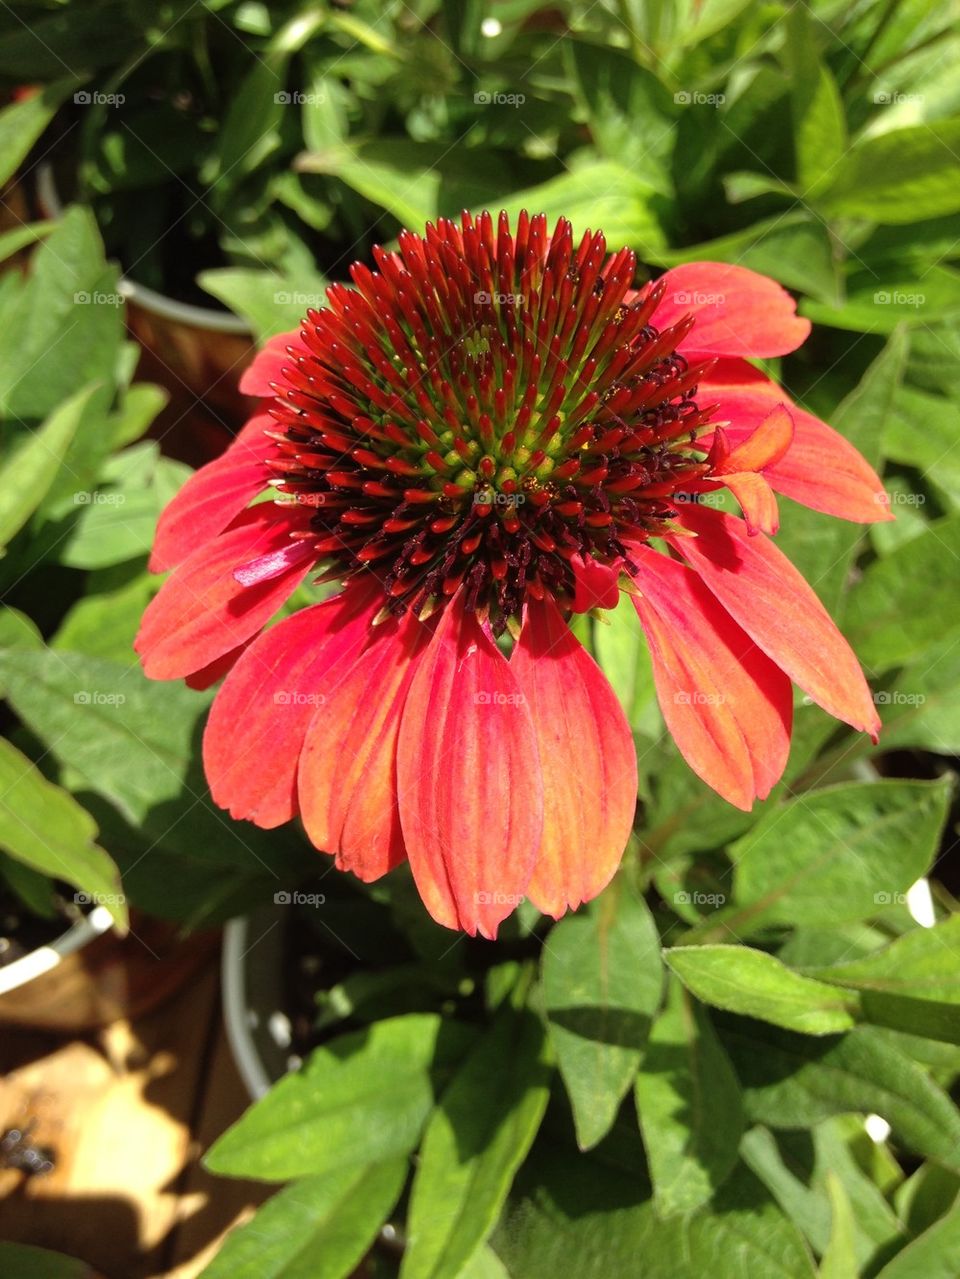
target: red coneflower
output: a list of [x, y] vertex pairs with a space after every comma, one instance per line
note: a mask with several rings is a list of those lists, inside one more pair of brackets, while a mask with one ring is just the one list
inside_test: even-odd
[[[151, 568], [174, 571], [146, 612], [136, 646], [150, 678], [185, 678], [202, 688], [229, 671], [209, 716], [203, 752], [212, 794], [232, 815], [271, 828], [300, 814], [312, 843], [368, 882], [408, 858], [424, 903], [441, 924], [490, 937], [523, 895], [554, 917], [601, 892], [617, 867], [631, 828], [638, 788], [631, 730], [606, 679], [567, 625], [571, 614], [611, 606], [629, 589], [651, 648], [657, 692], [668, 727], [693, 769], [732, 804], [747, 809], [779, 780], [788, 754], [793, 681], [831, 714], [875, 736], [880, 722], [856, 658], [808, 585], [769, 538], [778, 525], [775, 490], [826, 513], [865, 523], [889, 517], [878, 478], [857, 451], [746, 361], [792, 352], [810, 331], [777, 283], [740, 267], [710, 263], [682, 266], [634, 292], [635, 254], [625, 249], [607, 259], [603, 234], [588, 234], [575, 246], [569, 222], [520, 215], [515, 234], [485, 213], [399, 235], [399, 251], [374, 250], [377, 271], [357, 264], [296, 333], [269, 341], [240, 384], [265, 402], [224, 455], [193, 476], [160, 520]], [[286, 598], [318, 565], [340, 592], [261, 631]], [[696, 499], [721, 487], [732, 491], [744, 518], [721, 513]]]

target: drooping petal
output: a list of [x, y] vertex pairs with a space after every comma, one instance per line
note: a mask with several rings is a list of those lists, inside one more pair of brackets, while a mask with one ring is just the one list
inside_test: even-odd
[[[701, 382], [699, 395], [704, 402], [718, 403], [715, 418], [728, 424], [722, 427], [732, 447], [747, 439], [777, 404], [785, 404], [794, 422], [793, 441], [783, 457], [766, 468], [766, 477], [775, 491], [815, 510], [861, 524], [893, 519], [881, 480], [860, 452], [833, 428], [793, 403], [788, 395], [761, 372], [742, 360], [722, 360]], [[710, 448], [711, 436], [700, 439], [704, 447]]]
[[151, 572], [164, 572], [178, 565], [200, 546], [219, 534], [266, 486], [271, 474], [265, 460], [275, 451], [275, 445], [263, 433], [275, 425], [269, 415], [259, 413], [247, 423], [224, 453], [195, 472], [166, 507], [159, 520], [149, 564]]
[[723, 447], [712, 468], [714, 474], [745, 472], [756, 472], [767, 469], [782, 460], [790, 448], [794, 437], [794, 426], [792, 417], [785, 404], [777, 404], [749, 433], [732, 439], [725, 428], [718, 428], [714, 436], [716, 442], [722, 441]]
[[575, 589], [573, 604], [573, 612], [584, 613], [596, 608], [615, 608], [619, 598], [619, 565], [603, 565], [591, 556], [584, 556], [578, 553], [572, 556], [570, 562], [574, 577]]
[[404, 702], [419, 659], [433, 631], [409, 612], [400, 621], [375, 627], [369, 645], [346, 673], [334, 672], [317, 686], [318, 704], [309, 725], [300, 762], [298, 784], [300, 808], [306, 831], [316, 847], [335, 854], [338, 868], [352, 871], [365, 881], [377, 879], [406, 858], [397, 797], [397, 745]]
[[639, 594], [631, 597], [648, 640], [658, 698], [667, 726], [691, 769], [727, 801], [749, 811], [755, 798], [765, 798], [782, 775], [789, 751], [792, 716], [792, 692], [789, 679], [752, 641], [690, 568], [645, 546], [630, 550]]
[[654, 322], [661, 331], [689, 314], [695, 316], [695, 326], [679, 347], [684, 355], [770, 357], [788, 354], [798, 348], [810, 334], [810, 320], [797, 316], [795, 300], [774, 280], [738, 265], [712, 262], [695, 262], [674, 267], [665, 273], [666, 290], [654, 316]]
[[472, 613], [455, 600], [448, 605], [408, 690], [398, 745], [398, 790], [403, 834], [413, 875], [428, 910], [440, 924], [493, 938], [502, 919], [513, 911], [527, 889], [540, 846], [543, 822], [543, 788], [536, 735], [529, 707], [511, 667]]
[[678, 521], [697, 537], [668, 537], [675, 551], [698, 572], [705, 584], [753, 640], [817, 703], [837, 718], [876, 737], [881, 727], [875, 706], [857, 659], [810, 586], [781, 551], [765, 535], [750, 536], [742, 520], [715, 510], [688, 504], [678, 513]]
[[765, 476], [754, 472], [740, 472], [724, 476], [724, 482], [740, 505], [748, 532], [752, 536], [762, 532], [772, 536], [779, 530], [779, 512], [775, 496]]
[[298, 762], [308, 725], [318, 704], [317, 691], [324, 680], [349, 670], [368, 638], [372, 619], [381, 604], [376, 592], [349, 586], [340, 596], [297, 612], [260, 635], [228, 676], [213, 703], [202, 742], [205, 771], [214, 801], [236, 817], [270, 829], [292, 819], [298, 811], [296, 788]]
[[510, 664], [528, 702], [537, 736], [543, 781], [543, 838], [527, 892], [537, 908], [555, 918], [596, 896], [610, 881], [621, 859], [631, 828], [637, 800], [636, 752], [630, 729], [617, 698], [600, 669], [571, 632], [553, 600], [530, 603]]
[[[270, 383], [282, 382], [281, 371], [283, 367], [292, 367], [298, 355], [307, 353], [297, 330], [269, 338], [240, 378], [239, 389], [243, 394], [271, 399], [275, 394]], [[292, 346], [293, 355], [289, 350]]]
[[243, 513], [228, 531], [194, 551], [171, 575], [146, 610], [134, 647], [142, 657], [144, 672], [151, 679], [181, 678], [199, 671], [255, 634], [304, 578], [314, 559], [309, 543], [301, 543], [303, 558], [269, 581], [249, 587], [242, 586], [233, 576], [237, 566], [287, 545], [291, 531], [303, 528], [309, 515], [298, 509], [290, 509], [280, 518], [274, 505], [268, 502]]

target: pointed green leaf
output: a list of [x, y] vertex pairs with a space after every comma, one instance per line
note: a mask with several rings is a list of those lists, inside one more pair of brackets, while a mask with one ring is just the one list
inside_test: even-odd
[[607, 1133], [634, 1078], [661, 993], [663, 980], [659, 935], [645, 903], [624, 885], [617, 885], [587, 909], [560, 921], [550, 932], [543, 949], [543, 989], [550, 1036], [572, 1106], [578, 1142], [582, 1150], [592, 1147]]

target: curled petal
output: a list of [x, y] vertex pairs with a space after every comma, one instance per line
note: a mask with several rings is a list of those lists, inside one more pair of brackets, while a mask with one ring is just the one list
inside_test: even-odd
[[749, 434], [735, 441], [731, 440], [725, 429], [718, 428], [714, 439], [723, 440], [722, 453], [712, 467], [713, 473], [718, 474], [761, 471], [780, 462], [790, 449], [794, 436], [794, 426], [792, 417], [784, 404], [778, 404], [768, 414]]
[[398, 808], [396, 765], [400, 723], [407, 690], [432, 631], [409, 612], [399, 621], [375, 627], [368, 646], [347, 672], [332, 671], [317, 686], [318, 703], [309, 725], [300, 762], [298, 784], [300, 808], [307, 834], [316, 847], [335, 854], [338, 868], [352, 871], [365, 881], [374, 881], [406, 858]]
[[275, 425], [270, 415], [258, 414], [247, 423], [224, 453], [195, 472], [166, 507], [159, 520], [149, 566], [152, 572], [164, 572], [178, 565], [202, 544], [208, 542], [224, 529], [268, 483], [270, 472], [265, 460], [275, 451], [275, 445], [264, 433]]
[[340, 596], [297, 612], [260, 635], [227, 677], [212, 706], [203, 739], [204, 767], [214, 801], [236, 818], [248, 820], [270, 829], [292, 819], [298, 812], [296, 793], [297, 766], [309, 722], [318, 704], [316, 694], [321, 683], [349, 670], [365, 643], [380, 600], [371, 591], [349, 587]]
[[291, 531], [303, 528], [308, 516], [294, 509], [280, 519], [274, 504], [263, 504], [243, 513], [230, 529], [192, 553], [171, 575], [146, 610], [134, 647], [141, 657], [146, 676], [158, 679], [181, 678], [198, 672], [253, 636], [297, 587], [310, 568], [310, 558], [300, 559], [272, 580], [246, 588], [236, 581], [233, 570], [239, 564], [287, 546]]
[[604, 675], [567, 626], [555, 603], [549, 598], [529, 604], [522, 630], [510, 663], [530, 707], [537, 736], [543, 781], [543, 838], [527, 892], [539, 910], [556, 917], [595, 897], [608, 883], [617, 869], [630, 833], [637, 800], [636, 754], [631, 731], [621, 708]]
[[765, 535], [750, 536], [743, 521], [715, 510], [690, 505], [678, 513], [678, 522], [697, 536], [667, 538], [677, 554], [695, 569], [709, 589], [753, 640], [815, 701], [829, 713], [876, 738], [881, 727], [874, 703], [857, 659], [816, 595], [793, 565]]
[[781, 776], [788, 757], [792, 719], [792, 692], [789, 679], [757, 646], [688, 567], [645, 547], [637, 547], [631, 556], [639, 593], [632, 598], [649, 644], [658, 699], [668, 727], [686, 761], [696, 774], [730, 803], [749, 811], [755, 798], [765, 798]]
[[[887, 497], [880, 478], [859, 451], [833, 428], [794, 404], [783, 390], [754, 367], [741, 360], [721, 360], [699, 386], [702, 401], [717, 403], [716, 418], [725, 421], [723, 431], [733, 448], [747, 439], [778, 404], [786, 405], [794, 424], [793, 441], [783, 457], [766, 467], [765, 476], [775, 491], [815, 510], [860, 524], [892, 520]], [[709, 435], [700, 440], [704, 447], [711, 447]]]
[[741, 266], [710, 262], [696, 262], [674, 267], [664, 274], [665, 293], [654, 314], [654, 322], [659, 330], [677, 323], [687, 315], [694, 315], [695, 325], [679, 347], [684, 355], [766, 357], [784, 355], [796, 350], [808, 336], [811, 328], [810, 321], [796, 315], [796, 302], [776, 281]]
[[281, 382], [281, 368], [293, 366], [298, 357], [307, 353], [297, 330], [269, 338], [240, 378], [239, 389], [243, 394], [271, 399], [275, 393], [270, 383]]
[[752, 537], [761, 532], [771, 535], [775, 535], [779, 528], [779, 512], [775, 496], [767, 480], [763, 475], [754, 472], [746, 471], [723, 476], [724, 482], [740, 505], [748, 532]]
[[408, 690], [398, 745], [398, 788], [402, 828], [412, 872], [427, 909], [440, 924], [493, 938], [502, 919], [513, 911], [527, 889], [540, 846], [543, 822], [543, 789], [536, 734], [529, 707], [510, 665], [476, 619], [457, 599], [447, 607]]
[[573, 611], [577, 613], [585, 613], [595, 608], [610, 609], [616, 607], [619, 599], [619, 588], [618, 584], [619, 566], [602, 565], [591, 556], [584, 556], [578, 553], [572, 556], [570, 561], [575, 583], [575, 593], [573, 603]]

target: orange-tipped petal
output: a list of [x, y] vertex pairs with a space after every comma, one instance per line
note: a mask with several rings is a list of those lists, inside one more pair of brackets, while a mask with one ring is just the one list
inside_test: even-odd
[[788, 757], [792, 719], [792, 692], [789, 679], [753, 642], [690, 568], [644, 546], [631, 551], [639, 594], [631, 596], [650, 646], [657, 695], [668, 727], [686, 761], [697, 775], [729, 802], [748, 811], [756, 798], [765, 798], [781, 776]]
[[[269, 338], [240, 378], [239, 389], [243, 394], [264, 398], [272, 398], [275, 394], [270, 383], [282, 382], [281, 369], [295, 365], [297, 357], [307, 353], [297, 330]], [[288, 348], [293, 348], [292, 354]]]
[[695, 569], [710, 590], [753, 640], [815, 701], [835, 717], [876, 738], [880, 725], [874, 702], [854, 653], [809, 585], [779, 549], [765, 535], [751, 536], [743, 520], [714, 510], [687, 505], [678, 515], [678, 522], [698, 536], [667, 538], [680, 556]]
[[748, 532], [752, 537], [761, 532], [772, 535], [779, 530], [779, 512], [775, 496], [769, 484], [763, 475], [753, 472], [746, 471], [722, 476], [724, 482], [740, 505]]
[[665, 292], [652, 321], [661, 331], [692, 313], [696, 324], [679, 346], [685, 355], [769, 357], [788, 354], [798, 348], [809, 334], [811, 326], [807, 319], [797, 316], [795, 300], [774, 280], [738, 265], [709, 262], [695, 262], [674, 267], [664, 274]]
[[619, 865], [632, 825], [637, 799], [636, 750], [627, 720], [605, 676], [567, 626], [555, 603], [548, 598], [528, 605], [522, 631], [510, 662], [528, 702], [537, 734], [543, 781], [544, 811], [543, 838], [527, 892], [538, 909], [556, 918], [595, 896], [607, 885]]
[[[766, 376], [743, 360], [721, 360], [701, 382], [699, 394], [703, 401], [718, 404], [715, 417], [725, 423], [723, 431], [732, 448], [746, 440], [778, 404], [786, 405], [795, 426], [792, 443], [782, 458], [770, 465], [764, 474], [775, 491], [813, 509], [860, 524], [891, 520], [889, 503], [880, 478], [856, 448], [833, 428], [794, 404], [786, 393]], [[710, 436], [700, 439], [703, 446], [710, 447]]]
[[275, 444], [263, 433], [276, 425], [268, 415], [260, 414], [249, 420], [224, 453], [195, 472], [165, 508], [159, 520], [149, 564], [151, 572], [164, 572], [181, 563], [202, 544], [208, 542], [224, 529], [268, 483], [271, 475], [265, 461], [275, 450]]
[[526, 892], [540, 846], [543, 822], [543, 790], [536, 732], [524, 694], [510, 665], [476, 619], [457, 599], [447, 607], [410, 686], [401, 724], [398, 752], [398, 788], [402, 828], [412, 872], [428, 911], [442, 925], [493, 938], [501, 921], [513, 911]]
[[397, 743], [406, 693], [431, 631], [410, 612], [399, 621], [375, 627], [369, 645], [345, 675], [337, 672], [317, 685], [318, 703], [308, 728], [299, 767], [298, 794], [304, 827], [315, 846], [335, 855], [338, 868], [352, 871], [365, 881], [377, 879], [406, 858], [399, 816], [396, 773]]
[[296, 793], [297, 766], [307, 728], [317, 706], [317, 690], [321, 683], [349, 670], [369, 636], [371, 620], [380, 606], [380, 598], [368, 589], [348, 588], [342, 595], [300, 611], [266, 631], [249, 648], [226, 679], [211, 708], [203, 740], [204, 767], [213, 799], [233, 816], [270, 829], [292, 819], [298, 812]]
[[155, 679], [181, 678], [196, 673], [256, 634], [306, 575], [314, 558], [309, 542], [299, 543], [301, 557], [269, 580], [245, 588], [234, 577], [238, 565], [290, 546], [290, 532], [303, 527], [309, 515], [296, 509], [279, 519], [273, 504], [263, 504], [242, 514], [231, 529], [199, 548], [176, 569], [147, 608], [134, 647], [142, 659], [145, 675]]
[[[725, 428], [722, 432], [725, 446], [722, 458], [713, 469], [716, 474], [761, 471], [780, 462], [790, 449], [794, 436], [794, 425], [792, 417], [784, 404], [777, 404], [749, 434], [738, 440], [732, 439]], [[717, 436], [722, 433], [718, 427]]]

